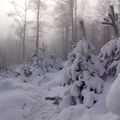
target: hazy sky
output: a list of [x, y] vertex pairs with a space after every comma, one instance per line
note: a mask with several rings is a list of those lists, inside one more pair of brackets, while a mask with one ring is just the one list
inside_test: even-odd
[[[24, 0], [0, 0], [0, 36], [3, 35], [4, 35], [4, 33], [8, 31], [8, 27], [10, 24], [11, 19], [7, 17], [7, 13], [12, 9], [12, 5], [11, 4], [10, 5], [11, 1], [16, 1], [20, 3], [18, 4], [22, 4]], [[54, 5], [54, 1], [56, 0], [46, 0], [46, 3], [49, 5], [47, 6], [51, 8], [52, 5]], [[96, 5], [96, 1], [98, 0], [89, 0], [91, 5], [92, 6]]]
[[8, 13], [11, 8], [10, 3], [11, 0], [1, 0], [0, 3], [0, 36], [3, 35], [5, 35], [5, 32], [8, 32], [8, 27], [10, 22], [10, 18], [9, 20], [7, 16], [7, 11]]
[[[8, 14], [10, 12], [12, 8], [11, 1], [15, 1], [19, 3], [19, 4], [23, 4], [24, 2], [24, 0], [0, 0], [0, 36], [6, 36], [6, 34], [8, 31], [10, 24], [12, 20], [13, 19], [11, 19], [7, 16], [7, 12]], [[52, 6], [53, 5], [53, 1], [55, 0], [45, 0], [47, 4], [51, 4], [47, 6]]]
[[[21, 4], [25, 1], [23, 0], [0, 0], [0, 15], [4, 22], [4, 19], [2, 18], [6, 18], [6, 12], [8, 12], [12, 7], [10, 4], [11, 1], [16, 1], [20, 3]], [[93, 6], [96, 4], [97, 0], [89, 0], [92, 7]], [[52, 3], [56, 0], [46, 0], [48, 4], [51, 4], [49, 5], [54, 4]]]

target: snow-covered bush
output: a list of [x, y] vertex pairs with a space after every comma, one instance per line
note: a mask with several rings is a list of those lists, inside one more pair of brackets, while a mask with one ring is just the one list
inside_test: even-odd
[[11, 77], [12, 75], [12, 71], [9, 64], [3, 59], [0, 59], [0, 77], [5, 78]]
[[110, 41], [104, 45], [101, 49], [100, 55], [99, 56], [104, 63], [107, 70], [108, 75], [109, 73], [115, 75], [119, 73], [115, 70], [117, 69], [118, 70], [117, 66], [120, 62], [119, 58], [120, 60], [120, 38], [116, 38], [116, 39]]
[[19, 69], [15, 71], [15, 76], [24, 75], [22, 76], [29, 77], [33, 75], [37, 75], [39, 76], [49, 72], [56, 72], [62, 69], [63, 67], [63, 63], [62, 65], [63, 61], [61, 59], [57, 59], [53, 56], [55, 55], [50, 55], [49, 57], [43, 56], [38, 57], [35, 55], [30, 59], [32, 60], [27, 61], [22, 65], [21, 65], [17, 68]]
[[53, 56], [55, 55], [51, 55], [48, 57], [43, 56], [39, 57], [35, 56], [32, 58], [31, 68], [31, 72], [32, 70], [33, 74], [35, 74], [39, 75], [44, 74], [48, 72], [56, 72], [62, 69], [63, 68], [62, 61], [61, 59], [57, 59]]
[[60, 105], [60, 106], [61, 111], [63, 107], [64, 110], [63, 104], [65, 95], [66, 96], [70, 96], [71, 100], [69, 105], [84, 104], [86, 108], [91, 108], [98, 100], [98, 96], [102, 93], [104, 85], [104, 82], [102, 78], [105, 75], [106, 71], [106, 70], [103, 64], [99, 59], [99, 58], [94, 55], [93, 53], [94, 49], [93, 45], [86, 40], [80, 40], [76, 47], [74, 49], [68, 56], [68, 60], [66, 64], [65, 70], [66, 70], [64, 77], [63, 86], [68, 86], [68, 90], [67, 94], [65, 93], [64, 97], [63, 95], [63, 100]]
[[14, 66], [15, 67], [11, 69], [13, 69], [13, 73], [15, 77], [23, 76], [28, 77], [30, 77], [32, 74], [31, 70], [30, 63], [26, 63], [28, 62], [18, 65]]

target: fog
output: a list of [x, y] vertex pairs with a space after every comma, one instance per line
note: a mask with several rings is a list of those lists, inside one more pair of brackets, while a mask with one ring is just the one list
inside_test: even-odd
[[[24, 61], [25, 60], [29, 59], [35, 54], [38, 46], [38, 54], [40, 55], [44, 53], [40, 49], [45, 47], [45, 52], [46, 56], [52, 54], [53, 54], [57, 57], [64, 59], [66, 59], [69, 52], [73, 48], [71, 47], [72, 39], [72, 31], [71, 21], [67, 21], [71, 23], [69, 23], [68, 33], [64, 31], [67, 29], [66, 25], [66, 19], [68, 6], [65, 7], [64, 0], [63, 1], [55, 0], [41, 0], [39, 15], [39, 29], [38, 33], [39, 37], [37, 43], [36, 43], [37, 33], [36, 29], [38, 28], [37, 17], [37, 10], [35, 0], [33, 0], [4, 0], [0, 1], [0, 18], [1, 16], [0, 23], [0, 58], [5, 60], [6, 62], [11, 64], [20, 63]], [[101, 23], [104, 17], [104, 12], [107, 14], [109, 8], [105, 2], [105, 0], [99, 0], [101, 1], [93, 0], [77, 0], [77, 7], [72, 9], [74, 10], [76, 9], [76, 18], [73, 14], [73, 19], [75, 19], [76, 20], [72, 23], [75, 24], [76, 34], [75, 38], [76, 44], [81, 38], [81, 30], [79, 24], [80, 20], [84, 20], [87, 37], [88, 40], [92, 41], [92, 43], [96, 46], [98, 52], [102, 46], [103, 45], [111, 38], [112, 38], [112, 29], [110, 35], [106, 35], [108, 34], [107, 28], [103, 27]], [[24, 18], [25, 16], [25, 2], [27, 1], [27, 8], [26, 19]], [[110, 2], [112, 3], [116, 2], [114, 0]], [[23, 61], [23, 56], [25, 57]], [[25, 31], [25, 36], [24, 33], [24, 29]], [[102, 1], [104, 1], [104, 5], [103, 3]], [[35, 46], [38, 44], [40, 45]], [[106, 33], [105, 35], [103, 34]]]
[[[0, 44], [1, 55], [2, 53], [1, 57], [6, 59], [7, 62], [14, 63], [19, 62], [20, 57], [17, 58], [16, 54], [16, 47], [15, 49], [17, 43], [21, 42], [20, 40], [19, 42], [17, 35], [16, 36], [14, 29], [13, 31], [13, 26], [15, 23], [14, 18], [8, 16], [8, 13], [12, 13], [14, 10], [14, 6], [10, 3], [14, 1], [21, 6], [24, 6], [24, 0], [5, 0], [0, 2], [0, 17], [1, 15], [0, 24], [0, 40], [1, 46]], [[53, 12], [55, 2], [54, 2], [51, 0], [46, 0], [45, 3], [47, 7], [47, 10], [45, 7], [45, 14], [42, 18], [43, 21], [45, 21], [44, 34], [45, 34], [43, 39], [44, 39], [45, 44], [47, 44], [49, 50], [49, 46], [51, 49], [52, 50], [48, 52], [52, 53], [54, 50], [53, 46], [52, 49], [50, 46], [54, 40], [55, 38], [53, 27], [52, 28], [53, 22], [53, 16], [51, 16]], [[30, 54], [25, 58], [28, 59], [27, 57], [32, 56], [34, 54], [33, 49], [34, 49], [34, 45], [32, 45], [36, 43], [30, 41], [30, 43], [26, 44], [27, 48], [26, 50], [26, 54]], [[30, 19], [34, 21], [35, 15], [32, 11], [31, 9], [28, 14], [28, 19]], [[31, 31], [28, 31], [28, 36], [30, 36], [30, 34], [34, 34], [36, 33], [32, 33], [32, 29]], [[22, 51], [20, 48], [19, 51], [21, 50]], [[18, 46], [20, 47], [19, 44]], [[43, 10], [44, 12], [44, 9]], [[47, 21], [48, 20], [50, 21]], [[43, 38], [43, 35], [42, 36]]]

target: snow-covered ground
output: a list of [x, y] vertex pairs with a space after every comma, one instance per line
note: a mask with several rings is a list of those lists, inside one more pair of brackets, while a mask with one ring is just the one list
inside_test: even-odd
[[[68, 56], [68, 61], [64, 65], [64, 69], [60, 70], [63, 66], [59, 66], [60, 61], [54, 66], [54, 62], [52, 59], [52, 64], [46, 64], [48, 59], [41, 58], [36, 60], [31, 61], [29, 64], [27, 63], [20, 68], [18, 65], [19, 72], [16, 71], [10, 74], [14, 74], [16, 75], [2, 76], [0, 78], [0, 120], [107, 120], [105, 119], [114, 120], [120, 120], [120, 91], [119, 93], [120, 87], [120, 76], [119, 72], [120, 67], [120, 63], [119, 59], [114, 59], [115, 57], [119, 58], [120, 51], [117, 51], [117, 55], [112, 53], [116, 50], [114, 47], [106, 47], [115, 44], [116, 47], [116, 42], [111, 42], [114, 44], [107, 44], [103, 47], [100, 56], [102, 57], [99, 57], [93, 54], [94, 48], [88, 41], [81, 40], [74, 49]], [[111, 56], [105, 55], [109, 53], [107, 48], [112, 49], [113, 52], [110, 53]], [[55, 106], [55, 102], [59, 104]], [[53, 73], [53, 68], [55, 69]]]
[[[60, 71], [62, 72], [48, 74], [46, 77], [37, 77], [32, 78], [31, 82], [27, 83], [24, 83], [22, 79], [24, 78], [13, 78], [1, 79], [0, 84], [0, 120], [90, 120], [88, 119], [97, 120], [104, 120], [108, 119], [112, 120], [116, 120], [119, 118], [116, 116], [109, 112], [106, 106], [105, 99], [112, 82], [112, 80], [110, 80], [106, 83], [105, 88], [106, 88], [101, 97], [101, 100], [91, 109], [86, 110], [84, 106], [79, 105], [73, 106], [71, 106], [61, 112], [59, 111], [59, 107], [54, 105], [51, 101], [46, 101], [45, 98], [47, 96], [62, 96], [64, 92], [65, 92], [67, 88], [60, 86], [62, 78], [62, 77], [61, 73], [65, 71]], [[39, 84], [40, 80], [44, 81], [45, 80], [44, 84]], [[46, 78], [47, 78], [47, 83], [45, 79], [44, 79], [41, 78]]]
[[[54, 117], [54, 113], [56, 109], [57, 108], [50, 103], [46, 101], [45, 100], [45, 95], [47, 94], [45, 88], [38, 85], [36, 85], [36, 80], [34, 85], [33, 82], [29, 83], [24, 83], [20, 78], [14, 79], [16, 78], [8, 78], [6, 79], [1, 79], [0, 84], [0, 120], [50, 120], [50, 118]], [[35, 77], [34, 79], [36, 79]]]

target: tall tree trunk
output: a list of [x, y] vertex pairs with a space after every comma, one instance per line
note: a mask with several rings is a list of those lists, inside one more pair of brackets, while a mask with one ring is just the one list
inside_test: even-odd
[[37, 9], [37, 25], [36, 38], [36, 52], [35, 50], [37, 57], [39, 54], [39, 32], [40, 22], [39, 18], [40, 20], [40, 0], [38, 0]]
[[77, 40], [77, 0], [75, 0], [75, 40]]
[[93, 27], [92, 32], [92, 39], [94, 45], [95, 43], [95, 26], [93, 21], [93, 24], [92, 29]]
[[72, 28], [71, 27], [72, 31], [72, 41], [75, 42], [74, 35], [74, 0], [71, 0], [70, 3], [71, 16], [71, 26]]
[[65, 34], [64, 36], [65, 31], [64, 33], [64, 28], [63, 26], [61, 32], [60, 30], [62, 42], [62, 48], [63, 58], [65, 59], [66, 58], [65, 53], [65, 36], [64, 38]]
[[103, 33], [104, 45], [106, 42], [106, 38], [105, 27], [103, 29]]
[[69, 31], [69, 27], [67, 22], [66, 24], [65, 31], [65, 40], [66, 38], [65, 43], [65, 59], [67, 59], [67, 56], [68, 52], [67, 54], [68, 50], [68, 38], [69, 34], [68, 36]]
[[25, 47], [26, 35], [26, 27], [27, 15], [27, 0], [25, 2], [25, 11], [24, 22], [23, 35], [23, 62], [25, 59], [25, 50], [26, 52]]
[[107, 26], [107, 42], [109, 42], [110, 38], [110, 28], [111, 27]]
[[120, 15], [120, 0], [119, 0], [118, 11], [119, 17]]

